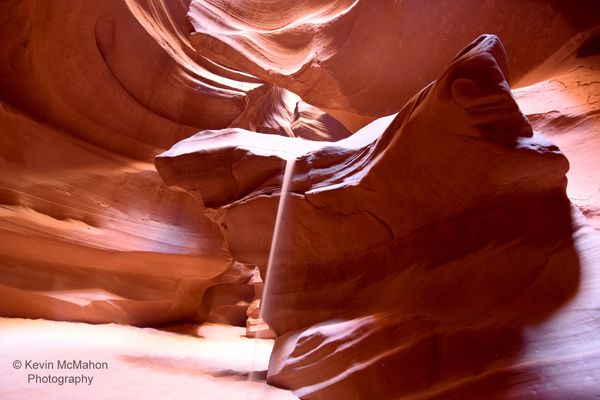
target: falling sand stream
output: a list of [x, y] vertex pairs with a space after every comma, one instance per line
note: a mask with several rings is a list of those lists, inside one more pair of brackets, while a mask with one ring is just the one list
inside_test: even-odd
[[269, 296], [271, 292], [271, 288], [273, 284], [272, 280], [273, 273], [270, 272], [276, 267], [278, 253], [278, 249], [281, 236], [281, 229], [282, 221], [286, 206], [290, 187], [292, 181], [295, 159], [287, 159], [286, 162], [282, 184], [280, 197], [277, 210], [275, 222], [271, 244], [268, 259], [263, 293], [263, 297], [260, 308], [260, 318], [262, 319], [266, 309], [271, 306], [269, 300]]
[[[281, 190], [276, 215], [272, 239], [267, 262], [267, 266], [264, 284], [263, 294], [260, 306], [260, 312], [259, 317], [262, 319], [268, 307], [272, 306], [269, 301], [270, 296], [273, 285], [273, 270], [278, 267], [278, 250], [281, 237], [281, 228], [283, 220], [283, 216], [285, 211], [293, 175], [295, 158], [290, 158], [286, 160]], [[248, 381], [255, 381], [260, 379], [257, 375], [257, 371], [252, 371], [248, 377]]]

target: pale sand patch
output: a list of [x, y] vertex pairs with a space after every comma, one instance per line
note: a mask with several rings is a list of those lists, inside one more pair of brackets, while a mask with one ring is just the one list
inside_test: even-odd
[[[172, 333], [150, 328], [141, 328], [112, 324], [96, 325], [77, 323], [9, 318], [0, 318], [0, 398], [8, 400], [19, 399], [152, 399], [289, 400], [298, 399], [291, 392], [268, 386], [264, 380], [248, 381], [248, 375], [253, 371], [266, 371], [273, 344], [272, 340], [250, 339], [243, 337], [244, 328], [209, 324], [194, 329], [186, 328], [187, 334]], [[92, 385], [84, 384], [28, 383], [28, 374], [63, 376], [82, 376], [93, 377]], [[58, 360], [78, 360], [108, 363], [108, 369], [92, 370], [88, 369], [68, 370], [58, 368]], [[41, 363], [52, 362], [54, 368], [33, 370], [25, 365], [28, 360]], [[12, 363], [17, 359], [24, 365], [19, 369], [15, 369]], [[252, 376], [265, 376], [259, 373]]]

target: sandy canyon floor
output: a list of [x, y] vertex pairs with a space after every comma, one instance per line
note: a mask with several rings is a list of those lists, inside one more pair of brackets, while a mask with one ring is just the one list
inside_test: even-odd
[[[175, 332], [110, 324], [98, 325], [40, 320], [1, 318], [0, 323], [0, 375], [0, 391], [3, 399], [17, 400], [26, 399], [144, 399], [177, 399], [286, 400], [298, 399], [291, 392], [268, 386], [264, 379], [273, 340], [245, 339], [243, 328], [212, 324], [196, 326], [175, 327]], [[59, 369], [58, 360], [107, 363], [108, 369]], [[71, 376], [81, 378], [82, 383], [44, 383], [49, 375], [54, 377]], [[36, 361], [43, 369], [33, 369]], [[29, 375], [39, 375], [37, 380]]]

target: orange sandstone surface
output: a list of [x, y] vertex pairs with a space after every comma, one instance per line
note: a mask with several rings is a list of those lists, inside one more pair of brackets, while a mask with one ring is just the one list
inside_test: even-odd
[[[0, 3], [0, 284], [2, 398], [152, 398], [178, 397], [292, 399], [592, 399], [600, 396], [600, 65], [600, 6], [597, 1], [389, 1], [345, 0], [289, 1], [162, 0], [58, 1], [6, 0]], [[106, 357], [116, 369], [102, 378], [111, 390], [32, 386], [11, 366], [12, 360], [51, 357]], [[248, 316], [269, 324], [276, 340], [241, 338]], [[256, 266], [266, 281], [260, 302], [252, 285]], [[52, 342], [53, 350], [43, 347], [44, 336]]]

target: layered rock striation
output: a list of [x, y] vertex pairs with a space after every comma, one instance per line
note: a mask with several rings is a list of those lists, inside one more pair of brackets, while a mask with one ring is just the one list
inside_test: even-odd
[[[576, 349], [576, 355], [565, 356], [548, 345], [547, 336], [557, 338], [568, 329], [568, 321], [591, 317], [596, 302], [590, 292], [579, 290], [583, 266], [591, 288], [599, 286], [592, 269], [598, 265], [599, 239], [581, 223], [566, 194], [568, 162], [556, 146], [534, 130], [514, 100], [507, 79], [508, 72], [506, 52], [497, 37], [485, 34], [463, 49], [437, 80], [421, 91], [396, 114], [373, 122], [346, 139], [324, 143], [274, 136], [263, 137], [241, 129], [203, 132], [183, 141], [156, 158], [157, 169], [168, 185], [189, 191], [211, 209], [209, 217], [219, 224], [234, 258], [269, 269], [263, 316], [278, 335], [269, 370], [269, 382], [293, 390], [302, 398], [390, 398], [446, 396], [520, 396], [529, 389], [548, 397], [552, 390], [534, 376], [555, 367], [555, 356], [570, 367], [597, 370], [591, 329], [579, 331], [585, 339]], [[593, 382], [580, 382], [565, 375], [557, 394], [582, 398], [595, 392]], [[268, 261], [275, 219], [281, 217], [280, 235]], [[519, 376], [532, 380], [528, 385], [511, 387], [507, 381]], [[286, 164], [293, 174], [288, 187], [281, 189]], [[275, 216], [281, 196], [287, 196], [283, 214]], [[523, 350], [533, 346], [550, 359]], [[590, 247], [584, 258], [577, 249], [584, 243]], [[545, 321], [555, 313], [560, 316], [551, 323]], [[544, 333], [538, 337], [528, 332], [538, 329]]]
[[73, 2], [5, 1], [0, 6], [0, 61], [0, 166], [0, 289], [3, 299], [0, 315], [96, 322], [116, 322], [139, 325], [160, 324], [183, 320], [207, 320], [245, 325], [247, 304], [253, 299], [253, 290], [246, 285], [255, 267], [234, 261], [217, 226], [205, 216], [202, 205], [185, 194], [168, 191], [152, 164], [152, 157], [199, 130], [234, 125], [267, 132], [323, 140], [348, 136], [349, 132], [324, 112], [302, 102], [299, 97], [247, 73], [226, 67], [197, 53], [189, 42], [186, 18], [188, 2], [137, 1]]
[[[0, 270], [0, 315], [155, 326], [180, 321], [213, 321], [244, 326], [247, 318], [263, 317], [278, 335], [268, 374], [269, 381], [307, 399], [466, 398], [594, 398], [599, 373], [597, 331], [599, 243], [592, 226], [598, 226], [598, 106], [598, 2], [417, 1], [385, 2], [330, 0], [287, 2], [276, 0], [237, 3], [218, 0], [26, 1], [7, 0], [0, 4]], [[268, 279], [260, 313], [250, 281], [256, 265]], [[276, 245], [272, 234], [279, 215]]]
[[440, 75], [454, 55], [467, 43], [480, 34], [491, 33], [501, 37], [511, 56], [511, 68], [515, 84], [526, 85], [551, 77], [556, 71], [570, 65], [557, 52], [579, 46], [597, 27], [598, 4], [593, 0], [578, 0], [576, 6], [558, 1], [541, 2], [529, 1], [509, 3], [499, 0], [482, 2], [475, 0], [451, 1], [413, 0], [383, 3], [364, 0], [334, 0], [298, 1], [292, 8], [286, 0], [254, 1], [238, 3], [221, 0], [193, 0], [190, 5], [189, 17], [193, 28], [190, 38], [191, 45], [201, 54], [233, 68], [240, 69], [298, 94], [306, 101], [329, 112], [353, 131], [376, 118], [397, 112], [413, 95]]

